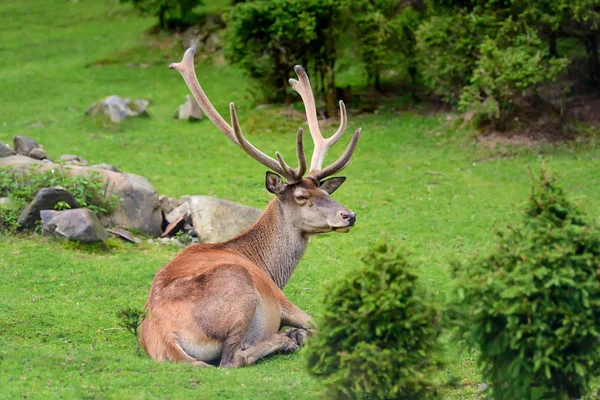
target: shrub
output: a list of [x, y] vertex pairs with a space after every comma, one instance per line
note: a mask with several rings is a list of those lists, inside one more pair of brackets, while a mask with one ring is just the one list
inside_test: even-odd
[[423, 78], [423, 83], [444, 100], [454, 104], [459, 98], [463, 88], [469, 82], [477, 60], [478, 48], [481, 39], [480, 36], [485, 33], [485, 24], [479, 22], [477, 17], [473, 15], [465, 15], [457, 12], [456, 14], [446, 15], [435, 15], [421, 24], [416, 32], [416, 43], [418, 67]]
[[415, 32], [421, 21], [421, 14], [415, 5], [399, 0], [360, 0], [350, 2], [353, 27], [356, 31], [356, 39], [362, 62], [367, 73], [369, 82], [373, 84], [377, 90], [381, 90], [380, 78], [383, 71], [387, 68], [400, 61], [405, 65], [412, 82], [416, 82], [415, 49]]
[[367, 398], [372, 399], [425, 398], [432, 394], [430, 376], [435, 366], [430, 354], [435, 346], [438, 329], [438, 313], [433, 304], [424, 299], [424, 292], [417, 286], [417, 277], [406, 259], [404, 254], [385, 244], [380, 244], [370, 249], [362, 259], [365, 265], [363, 269], [349, 274], [339, 281], [324, 288], [327, 294], [322, 301], [324, 311], [319, 320], [319, 333], [308, 342], [307, 353], [309, 372], [323, 381], [331, 398]]
[[[104, 184], [98, 172], [91, 171], [88, 177], [79, 175], [71, 176], [65, 174], [66, 167], [43, 171], [39, 170], [39, 166], [33, 166], [24, 174], [16, 172], [10, 167], [0, 168], [0, 197], [8, 197], [11, 202], [7, 205], [0, 205], [0, 229], [13, 231], [18, 227], [17, 220], [20, 212], [35, 196], [44, 187], [61, 186], [70, 191], [73, 195], [79, 207], [88, 208], [97, 214], [107, 213], [115, 209], [120, 199], [114, 195], [106, 197]], [[64, 209], [66, 205], [58, 203], [58, 209]]]
[[453, 270], [455, 284], [454, 297], [449, 308], [461, 336], [480, 351], [480, 360], [485, 378], [491, 383], [492, 396], [496, 399], [562, 399], [577, 398], [588, 389], [589, 380], [600, 372], [600, 279], [600, 233], [597, 227], [587, 222], [584, 215], [565, 198], [565, 194], [556, 184], [555, 178], [549, 178], [542, 167], [541, 177], [535, 183], [521, 224], [498, 234], [498, 245], [488, 256], [477, 258], [463, 265], [455, 264]]
[[288, 80], [295, 64], [302, 64], [311, 71], [313, 87], [320, 88], [323, 94], [327, 94], [330, 90], [334, 92], [334, 69], [336, 57], [336, 44], [340, 31], [340, 23], [343, 19], [345, 7], [343, 3], [335, 0], [265, 0], [235, 4], [226, 19], [228, 27], [225, 54], [229, 60], [240, 65], [254, 78], [260, 81], [266, 99], [276, 101], [288, 100]]
[[139, 340], [139, 327], [144, 319], [146, 319], [147, 311], [128, 306], [121, 308], [117, 311], [116, 316], [118, 320], [119, 326], [125, 329], [135, 337], [137, 354], [141, 356], [141, 348]]
[[157, 17], [159, 21], [159, 27], [162, 29], [167, 29], [174, 26], [177, 27], [192, 24], [188, 21], [194, 7], [203, 4], [203, 0], [120, 0], [122, 3], [131, 2], [135, 8], [143, 15], [152, 15]]
[[557, 79], [558, 75], [565, 71], [567, 64], [567, 58], [553, 58], [549, 57], [548, 47], [539, 39], [535, 31], [525, 26], [521, 27], [509, 20], [504, 22], [495, 39], [486, 38], [479, 47], [480, 57], [470, 80], [470, 85], [464, 89], [460, 99], [460, 107], [463, 111], [474, 110], [481, 121], [489, 121], [499, 130], [505, 129], [507, 121], [516, 108], [514, 100], [519, 96], [523, 96], [526, 90], [531, 88], [535, 90], [540, 84]]

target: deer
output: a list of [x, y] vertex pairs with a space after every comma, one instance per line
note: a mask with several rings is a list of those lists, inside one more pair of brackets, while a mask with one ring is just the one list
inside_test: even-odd
[[230, 368], [249, 366], [271, 353], [297, 351], [317, 329], [310, 316], [285, 297], [283, 290], [305, 252], [311, 235], [332, 232], [348, 232], [355, 224], [357, 215], [329, 197], [345, 182], [346, 177], [331, 177], [347, 166], [356, 148], [361, 132], [360, 128], [354, 133], [344, 153], [332, 164], [321, 168], [328, 149], [339, 140], [347, 126], [347, 115], [344, 103], [340, 100], [340, 126], [332, 136], [325, 139], [320, 132], [314, 97], [307, 74], [301, 66], [294, 67], [298, 80], [290, 79], [289, 83], [302, 98], [314, 147], [308, 175], [301, 128], [297, 130], [296, 143], [297, 168], [290, 167], [278, 151], [275, 159], [256, 148], [243, 136], [233, 102], [229, 104], [231, 126], [217, 112], [199, 84], [194, 67], [194, 47], [185, 52], [181, 62], [171, 64], [170, 68], [180, 73], [195, 99], [215, 126], [246, 153], [267, 168], [265, 186], [274, 197], [256, 222], [240, 235], [221, 243], [199, 243], [188, 246], [155, 273], [146, 307], [147, 316], [140, 325], [140, 344], [153, 360], [190, 363], [196, 366]]

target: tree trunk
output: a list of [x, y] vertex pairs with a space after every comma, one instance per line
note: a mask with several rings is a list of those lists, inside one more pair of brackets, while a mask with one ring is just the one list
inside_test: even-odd
[[587, 34], [583, 39], [588, 59], [589, 77], [595, 86], [600, 90], [600, 62], [598, 54], [597, 37], [597, 32], [592, 32], [594, 33]]
[[557, 47], [557, 33], [553, 31], [550, 35], [549, 50], [551, 56], [556, 58], [560, 57], [558, 56]]
[[380, 93], [381, 91], [380, 73], [380, 72], [376, 70], [374, 78], [375, 86], [376, 91]]
[[163, 30], [167, 30], [166, 21], [165, 22], [166, 9], [162, 7], [161, 7], [158, 12], [158, 15], [160, 27]]

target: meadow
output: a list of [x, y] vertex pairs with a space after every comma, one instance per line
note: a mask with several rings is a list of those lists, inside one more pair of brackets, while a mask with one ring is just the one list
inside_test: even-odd
[[[140, 17], [130, 7], [116, 1], [4, 0], [0, 5], [0, 142], [10, 143], [14, 134], [34, 137], [53, 157], [76, 153], [91, 164], [105, 162], [149, 179], [161, 194], [173, 197], [189, 194], [205, 194], [263, 208], [272, 196], [264, 189], [264, 168], [241, 151], [205, 120], [194, 123], [172, 119], [176, 108], [189, 92], [179, 74], [166, 68], [184, 54], [180, 44], [168, 36], [146, 34], [154, 20]], [[531, 188], [527, 167], [537, 171], [543, 159], [573, 200], [595, 220], [600, 216], [600, 152], [593, 137], [578, 143], [530, 148], [484, 149], [476, 144], [473, 131], [459, 126], [454, 113], [431, 113], [420, 107], [403, 107], [392, 100], [384, 102], [376, 114], [353, 114], [350, 109], [348, 135], [331, 151], [328, 160], [340, 155], [355, 128], [362, 127], [364, 133], [349, 167], [342, 173], [349, 179], [333, 198], [357, 213], [357, 226], [348, 234], [329, 234], [313, 238], [285, 293], [293, 302], [312, 315], [319, 312], [322, 284], [360, 266], [359, 258], [368, 246], [382, 236], [411, 250], [410, 260], [419, 266], [420, 281], [442, 300], [450, 288], [449, 263], [489, 250], [494, 244], [494, 230], [519, 220], [521, 207]], [[199, 369], [186, 365], [158, 363], [136, 353], [134, 338], [117, 324], [116, 311], [125, 306], [143, 307], [155, 272], [181, 249], [153, 244], [131, 245], [111, 239], [106, 248], [67, 245], [38, 236], [0, 236], [0, 398], [18, 398], [135, 398], [264, 399], [287, 398], [312, 399], [320, 396], [319, 384], [305, 372], [302, 353], [272, 356], [251, 367], [235, 370]], [[271, 155], [277, 150], [292, 160], [296, 129], [304, 124], [301, 113], [277, 106], [258, 107], [257, 88], [241, 71], [216, 57], [195, 63], [201, 85], [221, 113], [226, 115], [228, 102], [235, 101], [243, 131], [256, 146]], [[477, 357], [445, 334], [442, 338], [446, 366], [437, 378], [443, 399], [479, 399]], [[148, 117], [127, 120], [118, 125], [83, 115], [89, 105], [110, 94], [151, 100]], [[337, 127], [335, 122], [321, 129], [330, 135]], [[354, 75], [341, 72], [341, 79], [354, 80]]]

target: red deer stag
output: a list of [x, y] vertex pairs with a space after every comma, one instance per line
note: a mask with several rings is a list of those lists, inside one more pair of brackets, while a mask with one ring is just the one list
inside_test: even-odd
[[[186, 50], [182, 62], [169, 65], [181, 74], [198, 103], [216, 127], [249, 155], [272, 171], [266, 173], [266, 189], [275, 196], [257, 222], [239, 236], [222, 243], [191, 245], [156, 273], [146, 307], [149, 313], [141, 326], [140, 338], [143, 348], [153, 359], [161, 361], [188, 362], [202, 367], [220, 361], [220, 367], [240, 367], [252, 364], [267, 355], [278, 351], [289, 352], [299, 349], [312, 328], [311, 317], [287, 299], [282, 291], [305, 251], [310, 235], [329, 232], [348, 232], [355, 222], [355, 214], [333, 200], [329, 196], [345, 181], [344, 177], [325, 178], [342, 170], [349, 162], [360, 136], [360, 129], [356, 131], [342, 156], [326, 168], [322, 166], [327, 150], [340, 139], [346, 127], [345, 105], [340, 101], [341, 124], [336, 134], [325, 140], [319, 129], [314, 98], [307, 75], [301, 66], [294, 67], [300, 81], [290, 79], [290, 83], [301, 96], [305, 105], [308, 123], [315, 146], [308, 175], [303, 178], [307, 168], [302, 140], [302, 129], [298, 130], [296, 141], [298, 168], [290, 168], [278, 152], [274, 160], [249, 143], [241, 132], [233, 103], [230, 103], [231, 127], [217, 112], [199, 85], [193, 66], [194, 48]], [[284, 325], [293, 328], [279, 332]]]

